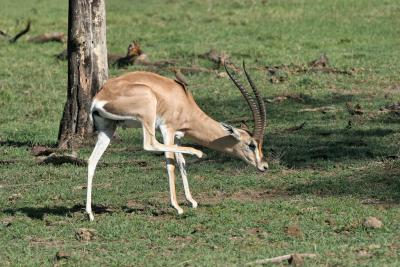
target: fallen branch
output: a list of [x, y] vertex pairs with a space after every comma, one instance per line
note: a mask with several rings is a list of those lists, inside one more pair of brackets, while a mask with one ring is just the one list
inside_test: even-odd
[[60, 32], [54, 32], [52, 33], [45, 33], [31, 38], [30, 37], [28, 41], [36, 43], [39, 43], [54, 42], [52, 41], [57, 42], [64, 43], [65, 41], [65, 37], [64, 33]]
[[281, 102], [288, 99], [288, 97], [286, 96], [278, 96], [271, 99], [267, 98], [264, 98], [264, 101], [268, 103]]
[[301, 112], [320, 112], [324, 113], [331, 112], [335, 112], [336, 110], [337, 109], [331, 106], [325, 106], [325, 107], [309, 108], [307, 108], [299, 110]]
[[305, 253], [301, 254], [293, 254], [280, 256], [272, 258], [262, 259], [247, 263], [246, 266], [263, 264], [268, 263], [280, 263], [283, 261], [288, 260], [289, 262], [290, 263], [297, 260], [296, 259], [296, 258], [301, 260], [303, 258], [307, 258], [305, 257], [312, 258], [313, 258], [317, 256], [316, 254], [310, 253]]
[[45, 147], [43, 146], [33, 146], [31, 149], [31, 153], [35, 156], [47, 156], [51, 154], [56, 152], [57, 149]]
[[30, 29], [31, 22], [29, 20], [26, 27], [26, 28], [17, 34], [12, 38], [8, 41], [11, 43], [14, 43], [22, 36], [27, 33]]

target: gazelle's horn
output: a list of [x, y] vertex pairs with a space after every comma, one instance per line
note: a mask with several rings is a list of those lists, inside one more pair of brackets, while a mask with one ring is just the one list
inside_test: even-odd
[[266, 111], [265, 104], [262, 97], [260, 93], [247, 71], [245, 66], [245, 62], [243, 60], [243, 69], [245, 73], [247, 79], [254, 93], [258, 106], [260, 120], [260, 124], [256, 124], [254, 129], [253, 138], [256, 139], [261, 145], [264, 138], [264, 134], [266, 125]]
[[[254, 126], [253, 136], [258, 142], [262, 142], [262, 138], [264, 131], [262, 128], [263, 122], [263, 118], [260, 113], [260, 110], [259, 105], [256, 100], [252, 97], [242, 84], [235, 78], [233, 74], [230, 73], [225, 63], [224, 65], [225, 69], [228, 75], [233, 82], [238, 88], [242, 94], [249, 106], [251, 110], [253, 115], [254, 122], [255, 128]], [[265, 116], [264, 114], [264, 118], [265, 120]]]

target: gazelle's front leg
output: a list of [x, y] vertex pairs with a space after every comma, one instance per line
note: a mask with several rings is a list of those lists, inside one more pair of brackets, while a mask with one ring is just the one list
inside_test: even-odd
[[185, 160], [182, 154], [183, 153], [175, 153], [175, 155], [176, 161], [180, 170], [181, 175], [183, 183], [185, 195], [186, 199], [191, 203], [193, 208], [197, 208], [198, 204], [197, 201], [194, 200], [191, 194], [187, 177], [187, 173], [185, 167], [186, 167]]
[[[169, 180], [170, 196], [171, 205], [177, 210], [178, 214], [182, 214], [183, 210], [179, 205], [177, 201], [176, 192], [175, 181], [176, 183], [175, 168], [175, 164], [174, 153], [172, 152], [165, 152], [168, 176]], [[161, 128], [161, 130], [163, 137], [165, 145], [173, 145], [174, 143], [175, 132], [165, 128]]]

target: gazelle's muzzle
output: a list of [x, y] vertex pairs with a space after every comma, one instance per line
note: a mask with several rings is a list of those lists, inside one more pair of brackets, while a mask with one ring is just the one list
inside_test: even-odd
[[266, 171], [269, 167], [268, 163], [265, 161], [261, 161], [261, 162], [257, 164], [257, 169], [262, 172]]

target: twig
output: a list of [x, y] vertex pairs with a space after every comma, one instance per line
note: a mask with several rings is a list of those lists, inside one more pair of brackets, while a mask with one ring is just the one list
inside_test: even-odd
[[176, 265], [177, 266], [185, 265], [186, 264], [192, 261], [193, 260], [188, 260], [181, 262]]
[[301, 258], [307, 258], [305, 257], [313, 258], [317, 256], [316, 254], [310, 253], [304, 253], [300, 254], [292, 254], [280, 256], [272, 258], [262, 259], [247, 263], [246, 266], [261, 264], [268, 263], [279, 263], [286, 260], [290, 261], [293, 260], [294, 256], [295, 255]]
[[329, 112], [333, 112], [337, 111], [335, 107], [331, 106], [324, 106], [326, 107], [309, 108], [305, 108], [298, 111], [305, 112], [320, 112], [324, 113]]
[[306, 124], [306, 122], [303, 122], [303, 123], [297, 126], [291, 127], [287, 129], [284, 130], [284, 132], [289, 132], [289, 133], [301, 130], [302, 129], [303, 129]]
[[22, 36], [27, 33], [30, 29], [31, 22], [29, 20], [28, 23], [25, 29], [20, 32], [8, 41], [11, 43], [14, 43]]

